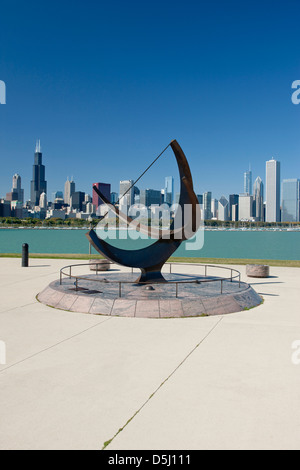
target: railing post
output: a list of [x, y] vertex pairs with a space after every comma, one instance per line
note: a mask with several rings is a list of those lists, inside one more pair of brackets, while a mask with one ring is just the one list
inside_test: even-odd
[[207, 265], [205, 265], [205, 277], [207, 277]]
[[75, 289], [77, 293], [78, 290], [78, 279], [76, 278], [75, 285]]
[[120, 281], [119, 283], [119, 298], [123, 297], [122, 296], [121, 283]]
[[239, 273], [239, 289], [241, 286], [241, 273]]
[[170, 263], [170, 270], [169, 271], [171, 275], [172, 272], [172, 263]]
[[62, 285], [62, 270], [60, 270], [60, 285]]
[[223, 294], [223, 278], [221, 281], [221, 294]]
[[233, 271], [231, 268], [231, 282], [233, 282]]
[[176, 281], [176, 298], [178, 298], [178, 284]]

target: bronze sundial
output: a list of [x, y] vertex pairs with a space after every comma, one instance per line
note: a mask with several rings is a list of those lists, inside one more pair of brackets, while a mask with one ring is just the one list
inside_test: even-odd
[[141, 270], [141, 275], [137, 282], [141, 284], [155, 282], [167, 282], [161, 272], [163, 266], [173, 253], [177, 250], [181, 243], [193, 237], [196, 233], [200, 225], [200, 207], [197, 196], [194, 191], [192, 177], [189, 165], [186, 156], [177, 141], [173, 140], [169, 145], [173, 150], [178, 166], [180, 177], [180, 193], [179, 204], [181, 211], [180, 215], [181, 219], [180, 228], [175, 228], [179, 225], [173, 221], [169, 230], [157, 229], [144, 225], [134, 220], [123, 213], [117, 208], [100, 192], [95, 185], [93, 189], [107, 206], [109, 210], [113, 211], [118, 218], [137, 230], [148, 235], [156, 240], [153, 244], [145, 248], [134, 250], [125, 250], [111, 245], [105, 241], [99, 238], [96, 232], [92, 230], [86, 235], [92, 246], [102, 255], [113, 262], [127, 267], [138, 268]]

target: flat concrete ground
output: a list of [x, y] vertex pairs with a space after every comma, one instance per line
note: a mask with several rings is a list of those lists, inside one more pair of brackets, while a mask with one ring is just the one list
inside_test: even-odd
[[[225, 316], [178, 319], [151, 319], [104, 317], [58, 311], [38, 303], [34, 297], [48, 284], [58, 278], [59, 268], [72, 262], [60, 260], [31, 260], [31, 267], [21, 269], [19, 259], [0, 259], [0, 340], [6, 343], [6, 365], [0, 365], [0, 449], [101, 449], [104, 443], [113, 439], [106, 449], [300, 449], [300, 366], [292, 363], [292, 343], [300, 338], [300, 270], [296, 268], [271, 268], [271, 279], [248, 280], [265, 299], [264, 305], [251, 310]], [[242, 271], [242, 280], [247, 281], [244, 267], [236, 267]]]

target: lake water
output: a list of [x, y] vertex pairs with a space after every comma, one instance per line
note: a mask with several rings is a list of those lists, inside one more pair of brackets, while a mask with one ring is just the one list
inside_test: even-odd
[[[268, 259], [273, 260], [300, 260], [300, 232], [244, 231], [205, 231], [204, 238], [204, 247], [199, 250], [188, 251], [183, 243], [174, 255], [179, 257], [224, 258]], [[26, 229], [0, 229], [0, 253], [21, 253], [23, 243], [28, 243], [30, 248], [30, 253], [61, 254], [89, 254], [89, 245], [85, 236], [86, 230], [58, 230], [52, 229], [48, 230]], [[131, 242], [132, 248], [139, 248], [136, 242]], [[126, 249], [131, 249], [127, 244]]]

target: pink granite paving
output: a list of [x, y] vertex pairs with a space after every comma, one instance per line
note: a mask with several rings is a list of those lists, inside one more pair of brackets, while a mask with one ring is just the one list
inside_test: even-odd
[[235, 300], [232, 295], [221, 295], [223, 296], [202, 298], [202, 301], [207, 314], [212, 315], [220, 315], [237, 312], [241, 310], [240, 306], [238, 304]]
[[159, 301], [157, 300], [141, 300], [136, 302], [136, 311], [135, 315], [136, 317], [145, 318], [159, 318], [160, 309], [159, 306]]
[[[228, 284], [223, 286], [227, 291], [231, 288], [232, 292], [224, 292], [222, 296], [218, 290], [211, 288], [215, 286], [208, 286], [206, 290], [200, 289], [196, 286], [185, 286], [186, 292], [182, 284], [177, 298], [170, 286], [156, 286], [153, 291], [139, 288], [137, 291], [134, 286], [123, 288], [122, 297], [118, 298], [114, 289], [109, 283], [103, 291], [94, 290], [91, 285], [76, 292], [73, 288], [71, 293], [69, 284], [60, 285], [59, 281], [54, 281], [38, 296], [39, 301], [52, 307], [73, 312], [86, 313], [97, 315], [149, 318], [169, 318], [188, 317], [206, 315], [222, 315], [242, 311], [261, 304], [261, 297], [247, 284], [242, 283], [239, 290], [236, 285]], [[132, 298], [133, 293], [136, 298]]]
[[56, 308], [64, 310], [70, 310], [77, 299], [77, 296], [73, 294], [65, 294], [56, 306]]
[[119, 299], [115, 300], [111, 314], [113, 316], [135, 317], [136, 305], [136, 301], [134, 300]]
[[110, 299], [100, 299], [96, 298], [89, 312], [90, 313], [96, 315], [111, 315], [114, 303], [114, 300]]
[[60, 292], [52, 289], [50, 288], [46, 288], [38, 297], [40, 302], [44, 303], [44, 304], [56, 307], [57, 305], [65, 295], [64, 292]]
[[76, 300], [72, 306], [70, 310], [72, 312], [85, 313], [89, 313], [90, 310], [95, 299], [81, 296], [78, 296]]
[[182, 305], [181, 301], [177, 299], [173, 300], [160, 300], [159, 304], [160, 310], [160, 317], [163, 318], [168, 318], [172, 317], [174, 318], [178, 318], [183, 316], [183, 312]]
[[194, 300], [184, 300], [182, 304], [183, 304], [183, 315], [188, 317], [191, 316], [198, 316], [205, 315], [207, 311], [207, 310], [204, 305], [201, 298], [199, 297], [198, 299]]

